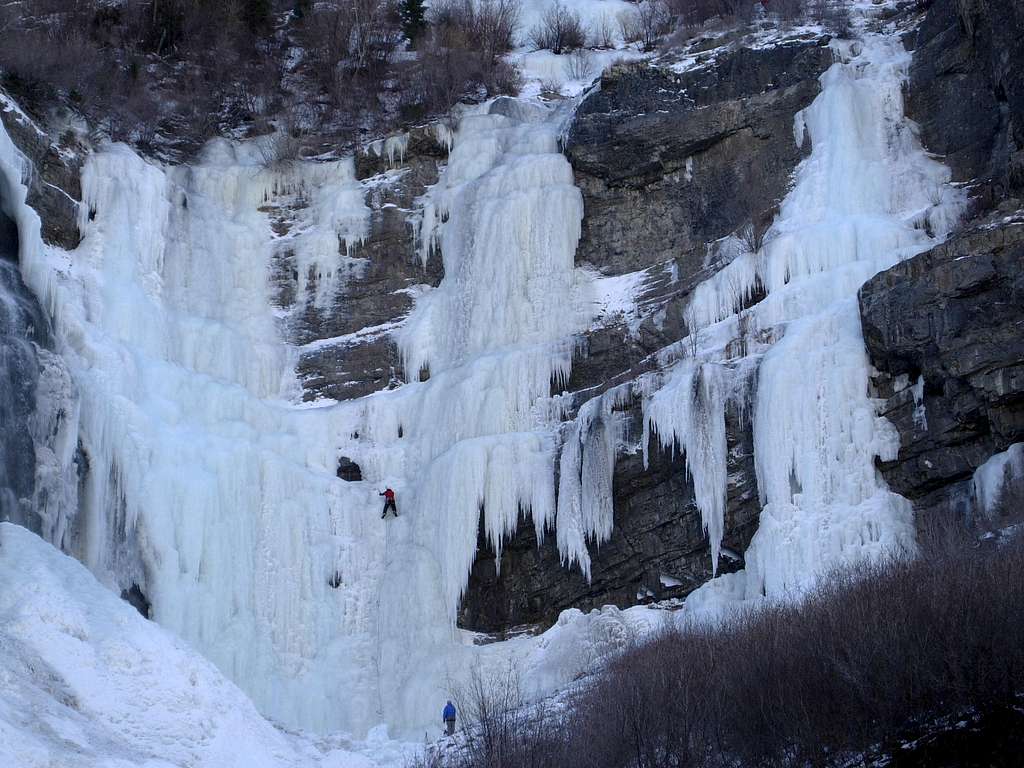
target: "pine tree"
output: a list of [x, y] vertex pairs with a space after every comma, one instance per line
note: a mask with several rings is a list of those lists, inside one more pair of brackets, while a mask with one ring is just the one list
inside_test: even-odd
[[424, 0], [401, 0], [399, 7], [399, 14], [401, 21], [404, 35], [413, 44], [426, 27], [425, 8]]

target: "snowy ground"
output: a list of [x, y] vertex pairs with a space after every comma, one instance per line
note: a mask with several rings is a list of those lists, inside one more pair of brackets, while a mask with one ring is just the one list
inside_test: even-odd
[[[198, 652], [169, 631], [148, 620], [95, 579], [85, 567], [21, 527], [2, 522], [0, 534], [0, 765], [22, 768], [126, 768], [130, 766], [208, 768], [360, 768], [403, 765], [424, 743], [395, 741], [381, 725], [357, 742], [340, 732], [319, 736], [280, 729], [261, 716], [247, 696]], [[481, 648], [502, 659], [509, 646], [515, 648], [523, 679], [537, 678], [546, 668], [568, 666], [582, 673], [596, 659], [669, 614], [639, 609], [623, 612], [607, 608], [588, 617], [571, 610], [546, 635]]]
[[24, 529], [3, 522], [0, 531], [0, 764], [14, 768], [107, 768], [188, 766], [194, 768], [290, 768], [301, 766], [344, 768], [399, 763], [414, 745], [385, 744], [380, 738], [368, 742], [376, 757], [372, 763], [354, 748], [335, 747], [276, 729], [258, 713], [249, 699], [208, 661], [173, 634], [148, 620], [102, 585], [77, 561], [64, 555]]

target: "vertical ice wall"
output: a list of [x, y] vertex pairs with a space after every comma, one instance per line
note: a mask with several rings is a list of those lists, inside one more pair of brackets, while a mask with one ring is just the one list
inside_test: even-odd
[[[262, 167], [255, 149], [213, 144], [197, 166], [165, 169], [146, 162], [123, 146], [109, 146], [91, 156], [83, 174], [82, 245], [71, 254], [37, 244], [22, 264], [26, 279], [52, 315], [60, 352], [68, 362], [81, 398], [81, 439], [89, 469], [79, 518], [85, 562], [115, 588], [139, 582], [152, 600], [156, 619], [186, 638], [248, 690], [263, 711], [284, 722], [319, 728], [368, 725], [360, 711], [377, 683], [369, 674], [372, 582], [383, 558], [384, 537], [359, 513], [376, 503], [368, 489], [343, 488], [334, 477], [338, 436], [352, 432], [350, 413], [298, 409], [282, 397], [294, 378], [268, 294], [268, 267], [274, 240], [267, 217], [258, 209], [270, 200], [304, 189], [310, 213], [295, 250], [323, 281], [344, 261], [338, 242], [360, 237], [367, 213], [348, 161], [272, 172]], [[332, 590], [327, 579], [335, 570], [345, 573], [346, 589]]]
[[[481, 510], [487, 537], [497, 549], [527, 512], [541, 533], [555, 518], [554, 464], [558, 425], [548, 400], [553, 384], [568, 377], [572, 335], [586, 321], [574, 259], [583, 203], [557, 142], [557, 114], [527, 108], [514, 116], [478, 113], [465, 117], [452, 139], [452, 158], [428, 202], [437, 215], [426, 238], [441, 246], [447, 276], [438, 288], [422, 292], [398, 339], [409, 371], [430, 370], [428, 379], [351, 403], [305, 407], [291, 402], [293, 359], [269, 294], [269, 268], [278, 249], [293, 252], [301, 297], [309, 278], [313, 302], [325, 307], [355, 260], [347, 251], [366, 234], [368, 212], [350, 161], [268, 170], [255, 147], [215, 141], [194, 166], [163, 168], [116, 144], [92, 155], [83, 173], [82, 245], [73, 253], [41, 248], [24, 265], [26, 278], [53, 316], [58, 340], [82, 397], [81, 439], [90, 468], [82, 502], [83, 560], [112, 586], [141, 583], [151, 599], [157, 620], [185, 637], [245, 688], [264, 712], [283, 722], [318, 729], [364, 729], [384, 719], [401, 726], [421, 724], [468, 651], [452, 636], [455, 613], [475, 555]], [[275, 236], [266, 209], [302, 196], [292, 233]], [[400, 518], [381, 523], [377, 490], [387, 484], [398, 490]], [[334, 476], [341, 453], [359, 461], [366, 481], [346, 484]]]
[[1006, 450], [994, 455], [974, 472], [972, 483], [977, 515], [996, 519], [1002, 505], [1007, 505], [1002, 514], [1014, 515], [1013, 506], [1024, 482], [1024, 443], [1015, 443]]
[[[840, 58], [821, 78], [822, 92], [795, 120], [795, 141], [811, 141], [811, 154], [798, 168], [795, 182], [759, 253], [742, 253], [695, 291], [688, 313], [691, 354], [647, 401], [646, 417], [665, 443], [677, 443], [684, 449], [714, 553], [721, 538], [726, 479], [720, 391], [744, 385], [751, 359], [758, 365], [753, 415], [755, 462], [762, 506], [759, 528], [746, 555], [746, 573], [727, 580], [738, 596], [776, 595], [808, 585], [825, 569], [863, 557], [915, 547], [910, 503], [888, 491], [874, 467], [874, 457], [891, 458], [899, 444], [893, 427], [877, 416], [868, 392], [869, 365], [861, 336], [856, 290], [870, 276], [930, 246], [949, 231], [961, 210], [961, 196], [949, 186], [949, 172], [925, 154], [902, 110], [902, 88], [910, 58], [897, 37], [866, 34], [862, 43], [836, 48]], [[768, 295], [754, 306], [742, 309], [760, 286]], [[694, 599], [695, 604], [723, 586], [714, 584]]]
[[[426, 201], [422, 238], [425, 247], [440, 247], [446, 275], [438, 288], [423, 292], [397, 338], [408, 376], [429, 372], [429, 379], [405, 386], [395, 396], [370, 399], [362, 438], [390, 453], [381, 457], [381, 469], [399, 492], [402, 515], [392, 528], [391, 553], [380, 593], [380, 663], [383, 676], [401, 685], [385, 692], [384, 710], [401, 711], [429, 698], [432, 681], [460, 673], [452, 664], [450, 629], [476, 553], [478, 522], [497, 553], [524, 513], [531, 515], [539, 537], [555, 517], [554, 466], [557, 424], [547, 403], [553, 387], [568, 377], [572, 351], [571, 337], [585, 322], [577, 297], [584, 277], [573, 267], [582, 216], [582, 198], [557, 142], [557, 114], [524, 108], [513, 115], [476, 113], [463, 117], [456, 131], [447, 167]], [[428, 651], [426, 633], [409, 634], [409, 625], [439, 629]]]

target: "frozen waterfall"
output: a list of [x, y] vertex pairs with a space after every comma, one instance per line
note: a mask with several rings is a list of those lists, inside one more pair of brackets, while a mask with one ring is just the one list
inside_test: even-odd
[[[934, 245], [950, 231], [962, 210], [963, 195], [949, 185], [949, 171], [924, 153], [902, 108], [901, 92], [911, 57], [896, 37], [865, 33], [863, 41], [835, 46], [839, 60], [821, 76], [821, 93], [795, 120], [794, 135], [798, 145], [810, 140], [811, 152], [796, 171], [796, 181], [757, 254], [727, 243], [735, 258], [695, 290], [688, 311], [692, 350], [645, 403], [646, 420], [666, 445], [681, 444], [715, 555], [721, 539], [727, 485], [723, 409], [753, 392], [754, 454], [762, 508], [759, 528], [746, 554], [746, 571], [708, 584], [690, 599], [695, 606], [725, 592], [735, 599], [782, 594], [809, 586], [825, 570], [869, 556], [915, 549], [911, 504], [886, 488], [874, 466], [874, 458], [892, 459], [899, 445], [895, 429], [877, 413], [869, 394], [869, 365], [861, 333], [856, 291], [870, 276]], [[744, 308], [759, 286], [766, 298]]]
[[[695, 607], [724, 596], [741, 599], [803, 588], [832, 565], [915, 546], [911, 510], [879, 480], [873, 462], [895, 450], [895, 432], [874, 410], [856, 302], [856, 290], [869, 276], [928, 247], [951, 228], [962, 205], [945, 169], [924, 154], [901, 107], [909, 57], [896, 37], [866, 35], [863, 45], [833, 44], [840, 59], [821, 77], [822, 92], [796, 120], [795, 141], [812, 145], [761, 251], [749, 254], [727, 243], [731, 261], [693, 293], [687, 316], [691, 337], [663, 354], [664, 369], [580, 404], [576, 415], [556, 392], [569, 377], [576, 337], [593, 314], [592, 277], [574, 266], [584, 202], [558, 144], [562, 111], [519, 102], [472, 108], [446, 137], [449, 163], [422, 203], [419, 259], [439, 248], [446, 274], [437, 288], [416, 287], [414, 310], [394, 332], [409, 382], [349, 403], [299, 404], [285, 317], [272, 304], [269, 270], [280, 245], [265, 207], [302, 194], [301, 225], [293, 241], [300, 295], [325, 308], [360, 262], [357, 245], [367, 234], [370, 214], [351, 159], [267, 169], [254, 143], [213, 142], [193, 166], [162, 167], [117, 144], [92, 154], [83, 172], [82, 243], [72, 254], [42, 244], [36, 227], [23, 227], [22, 274], [52, 319], [56, 347], [71, 373], [78, 405], [72, 420], [89, 466], [76, 520], [83, 560], [108, 585], [144, 584], [159, 622], [199, 649], [253, 698], [261, 712], [290, 727], [361, 732], [382, 721], [415, 735], [473, 659], [522, 662], [529, 691], [543, 694], [569, 682], [598, 643], [584, 621], [604, 622], [615, 639], [629, 634], [621, 614], [568, 612], [543, 637], [475, 647], [454, 622], [476, 553], [479, 525], [498, 554], [517, 526], [529, 518], [539, 538], [553, 535], [565, 565], [590, 575], [592, 547], [613, 533], [612, 474], [622, 436], [615, 406], [641, 396], [646, 426], [666, 448], [681, 447], [716, 561], [725, 527], [727, 408], [751, 413], [762, 513], [745, 572], [714, 580], [691, 599]], [[28, 217], [19, 157], [0, 127], [0, 169], [12, 218]], [[387, 484], [398, 492], [399, 518], [381, 523], [378, 491]], [[334, 473], [341, 454], [360, 464], [363, 481], [343, 482]], [[68, 467], [76, 444], [66, 429], [53, 466]], [[633, 624], [656, 625], [665, 617], [633, 608]], [[406, 145], [393, 141], [375, 148], [394, 162]]]
[[[409, 372], [430, 369], [430, 378], [357, 401], [308, 407], [295, 403], [294, 357], [269, 294], [269, 268], [277, 246], [266, 206], [302, 194], [304, 219], [293, 246], [300, 276], [319, 275], [309, 300], [326, 304], [353, 262], [347, 248], [365, 236], [369, 214], [351, 160], [268, 169], [255, 146], [213, 142], [195, 166], [161, 167], [116, 144], [91, 155], [83, 172], [82, 243], [72, 254], [38, 244], [22, 268], [53, 317], [60, 351], [69, 364], [81, 399], [80, 441], [90, 466], [79, 515], [84, 562], [110, 585], [143, 584], [153, 603], [155, 619], [190, 641], [247, 690], [264, 712], [282, 722], [322, 730], [346, 727], [359, 732], [384, 719], [400, 726], [417, 725], [466, 664], [453, 620], [475, 556], [481, 510], [488, 537], [497, 550], [527, 512], [541, 534], [554, 521], [558, 419], [547, 402], [553, 385], [568, 378], [574, 334], [587, 323], [586, 276], [574, 266], [583, 202], [558, 143], [559, 112], [525, 107], [512, 117], [478, 111], [461, 119], [444, 174], [426, 202], [425, 242], [440, 245], [447, 276], [436, 289], [423, 291], [397, 337]], [[400, 518], [381, 524], [377, 489], [387, 484], [398, 490]], [[341, 453], [359, 461], [365, 481], [342, 482], [334, 474]]]

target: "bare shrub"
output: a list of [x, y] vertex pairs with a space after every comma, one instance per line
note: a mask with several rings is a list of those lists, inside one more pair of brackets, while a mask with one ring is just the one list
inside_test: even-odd
[[481, 99], [488, 96], [517, 93], [521, 85], [521, 75], [517, 69], [500, 57], [513, 47], [519, 23], [520, 9], [518, 0], [441, 0], [430, 8], [430, 28], [421, 39], [420, 58], [409, 88], [414, 93], [413, 100], [430, 113], [445, 112], [462, 99]]
[[544, 12], [539, 23], [530, 33], [530, 43], [536, 49], [547, 49], [557, 54], [581, 48], [586, 44], [586, 35], [578, 12], [566, 6], [559, 0], [555, 0]]
[[588, 30], [588, 43], [591, 47], [601, 49], [609, 49], [615, 47], [615, 29], [611, 18], [607, 13], [603, 13], [591, 23]]
[[[959, 525], [938, 525], [921, 539], [918, 557], [899, 556], [832, 574], [798, 604], [767, 604], [715, 625], [688, 625], [667, 631], [612, 658], [600, 674], [569, 696], [565, 708], [556, 713], [546, 710], [544, 727], [531, 733], [522, 720], [512, 718], [510, 727], [542, 741], [542, 750], [521, 743], [495, 763], [496, 749], [481, 750], [441, 764], [457, 766], [557, 766], [564, 768], [655, 766], [777, 766], [861, 764], [865, 752], [880, 744], [900, 744], [909, 730], [944, 717], [1017, 711], [1024, 688], [1024, 535], [999, 545], [982, 546]], [[526, 755], [541, 755], [539, 762], [528, 762]], [[486, 744], [503, 743], [492, 735]]]
[[431, 20], [436, 33], [436, 40], [441, 46], [478, 51], [485, 59], [493, 60], [514, 48], [521, 12], [518, 0], [442, 0], [431, 7]]
[[522, 695], [517, 667], [511, 662], [506, 666], [489, 672], [478, 664], [473, 666], [465, 683], [453, 686], [453, 698], [462, 719], [463, 736], [458, 749], [441, 752], [430, 750], [412, 763], [412, 768], [474, 768], [478, 766], [490, 768], [511, 768], [521, 766], [535, 768], [556, 768], [567, 764], [569, 743], [564, 737], [565, 727], [574, 716], [557, 713], [547, 702], [527, 706]]
[[648, 0], [640, 5], [637, 16], [639, 37], [638, 42], [643, 51], [650, 51], [654, 49], [659, 39], [672, 30], [672, 14], [667, 4], [661, 0]]
[[631, 9], [620, 13], [617, 18], [621, 38], [625, 44], [631, 44], [639, 43], [642, 37], [642, 33], [639, 18], [639, 11]]
[[672, 31], [673, 17], [669, 6], [662, 0], [649, 0], [634, 9], [622, 12], [618, 18], [620, 32], [624, 42], [637, 45], [642, 51], [650, 51], [654, 49], [659, 39]]
[[586, 80], [594, 77], [596, 73], [592, 54], [586, 48], [580, 48], [569, 54], [566, 64], [566, 72], [570, 79], [577, 80]]
[[747, 251], [754, 254], [758, 254], [763, 248], [765, 236], [767, 230], [758, 226], [753, 223], [747, 223], [738, 230], [736, 235]]

